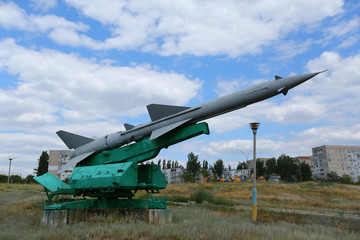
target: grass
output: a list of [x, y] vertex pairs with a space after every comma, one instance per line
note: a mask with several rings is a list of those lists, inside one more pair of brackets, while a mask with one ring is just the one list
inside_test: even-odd
[[[313, 182], [309, 182], [294, 184], [281, 184], [269, 182], [261, 182], [257, 184], [258, 202], [259, 206], [270, 208], [278, 208], [321, 211], [332, 211], [356, 214], [360, 215], [360, 186], [356, 185], [332, 184], [325, 184]], [[225, 183], [195, 184], [170, 185], [160, 194], [164, 197], [166, 197], [171, 201], [188, 202], [192, 194], [199, 189], [207, 190], [217, 197], [231, 201], [235, 204], [250, 206], [252, 194], [252, 183]]]
[[[129, 216], [121, 219], [101, 216], [83, 221], [74, 222], [66, 226], [54, 228], [44, 227], [39, 225], [42, 215], [42, 203], [46, 200], [46, 196], [39, 185], [0, 184], [0, 239], [161, 239], [307, 239], [360, 239], [360, 219], [353, 219], [345, 218], [344, 215], [349, 212], [359, 214], [360, 190], [358, 186], [346, 185], [323, 185], [313, 182], [297, 184], [284, 184], [262, 183], [258, 184], [259, 205], [258, 222], [251, 222], [251, 212], [237, 209], [236, 206], [241, 205], [250, 206], [252, 185], [248, 183], [234, 184], [195, 184], [169, 185], [160, 195], [176, 200], [193, 203], [182, 206], [170, 204], [173, 217], [173, 223], [164, 225], [152, 225]], [[334, 217], [306, 215], [270, 211], [267, 207], [283, 207], [289, 209], [310, 209], [318, 211], [329, 210], [340, 213]], [[305, 199], [311, 206], [302, 203]], [[138, 197], [145, 197], [140, 192]]]

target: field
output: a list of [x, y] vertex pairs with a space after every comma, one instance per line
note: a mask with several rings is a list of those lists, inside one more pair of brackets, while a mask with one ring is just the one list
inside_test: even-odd
[[[158, 196], [168, 198], [173, 217], [173, 223], [164, 225], [152, 225], [129, 216], [120, 219], [111, 217], [98, 216], [89, 219], [85, 222], [78, 222], [56, 228], [40, 226], [43, 206], [46, 196], [41, 186], [34, 184], [0, 184], [0, 239], [307, 239], [360, 239], [360, 186], [310, 182], [297, 184], [290, 184], [262, 182], [257, 185], [258, 197], [258, 222], [251, 222], [251, 183], [222, 183], [170, 185]], [[138, 198], [146, 197], [144, 193], [137, 193]]]

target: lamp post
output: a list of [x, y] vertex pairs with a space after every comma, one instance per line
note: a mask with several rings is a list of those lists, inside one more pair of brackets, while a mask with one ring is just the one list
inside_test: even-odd
[[14, 158], [9, 158], [9, 166], [8, 179], [8, 185], [10, 182], [10, 176], [11, 166], [11, 162], [13, 159]]
[[257, 130], [259, 127], [260, 123], [254, 122], [249, 124], [253, 132], [253, 180], [252, 199], [252, 219], [253, 221], [257, 221], [257, 200], [256, 181], [256, 140], [256, 136]]

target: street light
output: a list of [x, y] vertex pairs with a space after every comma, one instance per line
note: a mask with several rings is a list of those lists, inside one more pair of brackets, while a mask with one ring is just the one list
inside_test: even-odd
[[8, 179], [8, 185], [10, 182], [10, 177], [11, 165], [11, 161], [14, 159], [9, 157], [9, 166]]
[[252, 219], [253, 221], [257, 221], [257, 200], [256, 181], [256, 140], [256, 136], [257, 130], [259, 127], [260, 123], [254, 122], [249, 124], [253, 132], [253, 180], [252, 199]]

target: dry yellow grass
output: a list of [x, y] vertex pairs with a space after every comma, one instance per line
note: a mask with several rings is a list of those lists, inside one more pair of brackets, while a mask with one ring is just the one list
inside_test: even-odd
[[[266, 182], [261, 182], [257, 184], [258, 201], [258, 205], [263, 207], [308, 210], [345, 211], [353, 213], [360, 213], [360, 186], [356, 185], [330, 184], [326, 184], [315, 182], [310, 182], [294, 184], [290, 184]], [[162, 191], [162, 195], [167, 197], [180, 196], [186, 199], [190, 197], [191, 193], [198, 189], [204, 189], [211, 192], [216, 196], [231, 200], [238, 204], [250, 204], [251, 202], [253, 183], [241, 182], [239, 183], [217, 183], [195, 184], [169, 184], [166, 189]]]

